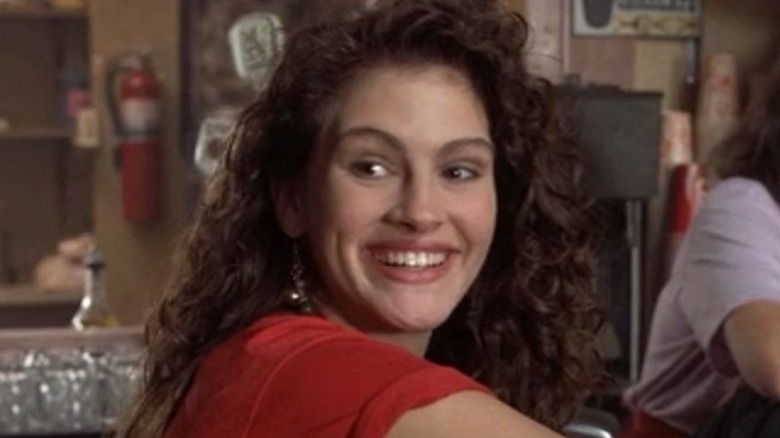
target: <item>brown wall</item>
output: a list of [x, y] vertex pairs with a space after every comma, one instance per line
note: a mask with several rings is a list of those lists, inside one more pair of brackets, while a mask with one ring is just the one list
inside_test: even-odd
[[736, 58], [739, 70], [743, 75], [751, 73], [768, 59], [779, 53], [777, 45], [780, 32], [780, 2], [763, 0], [705, 0], [704, 5], [703, 34], [701, 55], [703, 59], [714, 53], [725, 52], [732, 53]]
[[[90, 2], [91, 32], [92, 36], [93, 92], [100, 105], [101, 121], [105, 141], [95, 165], [94, 208], [95, 231], [107, 262], [107, 285], [110, 303], [124, 325], [138, 323], [155, 298], [161, 294], [166, 277], [172, 248], [184, 220], [184, 164], [180, 153], [179, 122], [180, 115], [179, 2], [175, 0], [100, 0]], [[162, 218], [152, 223], [139, 225], [127, 223], [121, 216], [119, 175], [112, 164], [112, 151], [108, 146], [113, 137], [107, 123], [103, 85], [107, 65], [115, 55], [145, 46], [152, 48], [153, 62], [163, 86], [163, 134], [164, 154], [162, 194], [163, 203]]]

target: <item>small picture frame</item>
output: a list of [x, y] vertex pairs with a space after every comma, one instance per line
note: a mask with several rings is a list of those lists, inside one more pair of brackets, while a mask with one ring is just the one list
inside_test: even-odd
[[700, 33], [700, 0], [571, 0], [572, 33], [576, 36], [617, 36], [663, 38], [697, 38]]

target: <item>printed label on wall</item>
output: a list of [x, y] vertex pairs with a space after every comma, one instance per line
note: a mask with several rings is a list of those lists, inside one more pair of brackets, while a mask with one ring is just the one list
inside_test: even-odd
[[120, 116], [122, 121], [123, 129], [125, 135], [148, 135], [155, 134], [159, 131], [161, 119], [159, 103], [159, 99], [137, 98], [130, 98], [122, 101], [120, 105]]
[[574, 35], [583, 36], [636, 36], [683, 38], [698, 37], [700, 29], [700, 0], [572, 0], [572, 30]]

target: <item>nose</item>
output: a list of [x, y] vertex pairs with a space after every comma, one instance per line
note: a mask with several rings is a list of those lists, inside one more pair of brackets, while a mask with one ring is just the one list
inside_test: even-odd
[[434, 181], [426, 178], [409, 178], [399, 192], [397, 201], [389, 216], [391, 222], [409, 231], [416, 232], [425, 232], [434, 230], [441, 225], [444, 215], [442, 208], [444, 200], [443, 194], [438, 191]]

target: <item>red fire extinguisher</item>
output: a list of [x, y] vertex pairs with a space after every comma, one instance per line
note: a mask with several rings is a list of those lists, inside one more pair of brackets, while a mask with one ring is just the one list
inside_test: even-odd
[[147, 54], [132, 54], [119, 57], [111, 64], [107, 79], [107, 90], [108, 102], [118, 142], [115, 152], [115, 159], [121, 175], [121, 200], [123, 216], [128, 222], [148, 222], [159, 217], [160, 205], [162, 149], [160, 135], [160, 84], [152, 70]]

